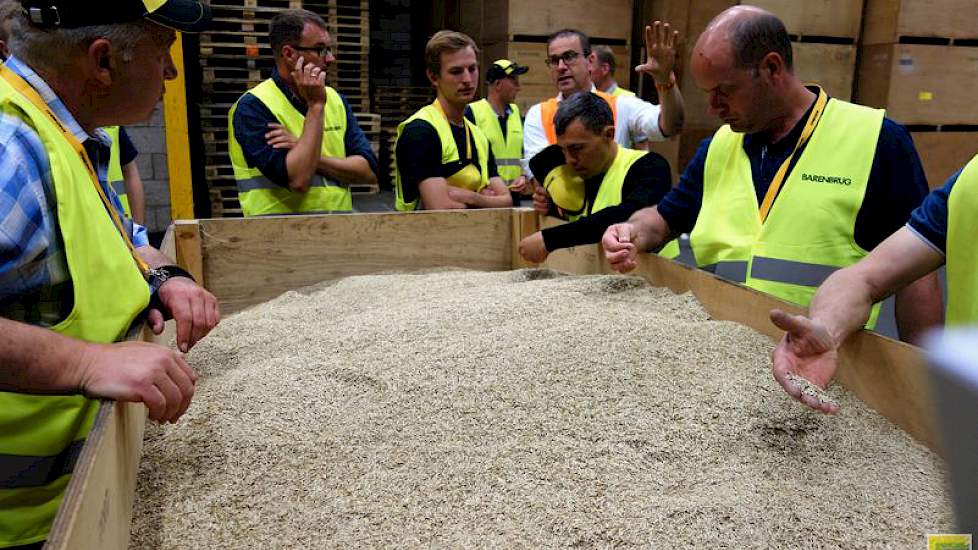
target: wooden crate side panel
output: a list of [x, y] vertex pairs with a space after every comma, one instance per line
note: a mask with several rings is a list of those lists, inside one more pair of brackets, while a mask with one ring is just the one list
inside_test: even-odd
[[914, 132], [912, 137], [922, 163], [931, 189], [943, 186], [947, 179], [959, 170], [978, 153], [978, 132]]
[[47, 542], [45, 549], [83, 550], [123, 549], [128, 547], [132, 512], [147, 409], [140, 403], [121, 403], [104, 401], [86, 442]]
[[926, 37], [935, 37], [953, 39], [969, 39], [978, 38], [978, 11], [973, 0], [867, 0], [865, 21], [862, 38], [863, 44], [879, 44], [896, 42], [901, 36]]
[[[837, 380], [866, 404], [927, 446], [940, 453], [925, 364], [917, 348], [862, 330], [847, 342], [840, 351], [840, 367]], [[654, 255], [646, 254], [640, 257], [639, 266], [633, 273], [644, 278], [656, 286], [665, 286], [678, 293], [692, 292], [714, 319], [738, 322], [774, 339], [778, 339], [784, 334], [769, 321], [769, 310], [777, 308], [796, 314], [804, 312], [801, 308], [768, 295], [724, 281], [708, 273]], [[557, 251], [549, 256], [545, 266], [571, 273], [611, 273], [598, 244]]]
[[813, 43], [792, 43], [793, 49], [795, 72], [802, 81], [808, 83], [816, 83], [822, 86], [831, 97], [846, 100], [851, 100], [855, 74], [856, 58], [856, 46], [848, 45]]
[[855, 39], [859, 37], [863, 4], [861, 0], [753, 0], [748, 3], [770, 11], [779, 17], [784, 23], [790, 34], [809, 36], [842, 37]]
[[511, 269], [512, 263], [512, 209], [482, 211], [426, 212], [390, 214], [295, 216], [200, 220], [203, 245], [204, 273], [208, 289], [218, 297], [222, 313], [226, 315], [275, 297], [286, 291], [337, 278], [393, 270], [399, 271], [438, 267], [456, 267], [483, 270]]
[[[973, 90], [978, 89], [978, 47], [939, 46], [910, 44], [881, 45], [869, 46], [864, 49], [865, 71], [861, 69], [859, 87], [861, 97], [866, 97], [865, 103], [886, 108], [888, 116], [903, 124], [941, 125], [950, 124], [978, 124], [978, 103], [974, 102]], [[881, 104], [879, 90], [873, 89], [875, 79], [887, 79], [889, 84], [885, 102]], [[866, 86], [872, 90], [870, 97], [863, 94]]]

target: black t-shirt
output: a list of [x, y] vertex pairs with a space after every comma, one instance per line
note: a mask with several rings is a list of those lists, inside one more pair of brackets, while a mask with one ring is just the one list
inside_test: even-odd
[[[669, 163], [661, 156], [651, 151], [634, 162], [626, 174], [622, 188], [622, 204], [606, 208], [573, 222], [542, 230], [545, 247], [549, 251], [599, 242], [607, 228], [611, 225], [625, 221], [636, 211], [656, 204], [670, 190], [672, 181]], [[588, 204], [593, 204], [605, 174], [601, 174], [585, 180], [585, 192]]]
[[[442, 154], [440, 139], [434, 127], [426, 121], [417, 119], [406, 125], [398, 140], [396, 148], [396, 162], [400, 174], [403, 198], [404, 202], [411, 202], [420, 197], [418, 185], [426, 179], [436, 177], [446, 178], [455, 174], [469, 164], [479, 166], [478, 154], [474, 141], [474, 137], [470, 137], [471, 147], [466, 147], [466, 130], [462, 127], [450, 124], [459, 154], [459, 161], [446, 164], [441, 163]], [[494, 156], [489, 149], [487, 170], [490, 178], [499, 176]], [[466, 158], [468, 148], [472, 153], [472, 158]]]

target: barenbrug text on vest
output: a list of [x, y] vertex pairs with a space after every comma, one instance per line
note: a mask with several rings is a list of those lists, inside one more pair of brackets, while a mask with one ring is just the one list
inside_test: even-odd
[[818, 183], [824, 183], [849, 186], [852, 182], [851, 178], [842, 177], [826, 176], [802, 173], [801, 176], [803, 181], [808, 181]]

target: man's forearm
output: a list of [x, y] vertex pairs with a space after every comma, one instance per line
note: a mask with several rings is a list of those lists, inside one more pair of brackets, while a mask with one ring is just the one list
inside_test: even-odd
[[144, 246], [135, 250], [143, 260], [147, 263], [150, 268], [157, 268], [166, 265], [174, 265], [176, 262], [164, 254], [156, 248], [151, 246]]
[[290, 189], [297, 192], [305, 192], [309, 189], [311, 179], [316, 172], [320, 158], [322, 143], [323, 113], [325, 106], [321, 103], [313, 103], [308, 105], [304, 121], [302, 133], [295, 145], [288, 152], [286, 158], [286, 165]]
[[332, 157], [320, 157], [318, 162], [317, 173], [331, 180], [344, 185], [359, 185], [372, 186], [377, 184], [377, 178], [368, 161], [358, 154], [344, 158]]
[[660, 115], [659, 124], [662, 134], [667, 137], [674, 136], [680, 133], [684, 126], [685, 115], [684, 110], [684, 104], [682, 96], [678, 86], [672, 86], [668, 91], [659, 94], [660, 106]]
[[944, 317], [944, 309], [940, 282], [936, 272], [932, 272], [898, 291], [895, 296], [895, 314], [900, 340], [916, 345], [920, 344], [923, 336], [930, 330], [942, 326]]
[[863, 327], [869, 319], [872, 307], [876, 300], [872, 286], [866, 278], [862, 276], [862, 266], [857, 264], [833, 273], [819, 288], [809, 306], [809, 317], [826, 328], [837, 346], [841, 345], [849, 336]]
[[667, 225], [654, 205], [637, 211], [628, 220], [635, 228], [632, 240], [638, 251], [645, 252], [657, 250], [669, 241], [670, 233]]
[[0, 317], [0, 390], [27, 393], [62, 394], [76, 393], [80, 387], [80, 376], [77, 368], [88, 344], [83, 342], [57, 333], [51, 330], [6, 319]]

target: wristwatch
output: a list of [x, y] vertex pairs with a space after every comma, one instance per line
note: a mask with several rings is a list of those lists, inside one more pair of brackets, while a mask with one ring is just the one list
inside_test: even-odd
[[192, 275], [181, 267], [174, 265], [166, 265], [151, 269], [147, 273], [148, 281], [151, 293], [150, 301], [148, 305], [148, 309], [158, 309], [163, 315], [165, 321], [173, 318], [170, 312], [159, 297], [159, 289], [169, 279], [175, 277], [186, 277], [196, 282]]
[[186, 277], [196, 282], [193, 276], [187, 271], [176, 265], [164, 265], [159, 267], [150, 269], [147, 274], [149, 284], [151, 289], [151, 293], [155, 294], [164, 283], [171, 278], [176, 277]]

